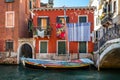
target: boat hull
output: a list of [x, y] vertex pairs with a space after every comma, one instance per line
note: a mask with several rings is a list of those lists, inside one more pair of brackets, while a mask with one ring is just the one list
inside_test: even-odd
[[[65, 61], [51, 60], [45, 60], [39, 59], [25, 58], [20, 59], [22, 60], [24, 66], [27, 67], [35, 69], [41, 69], [39, 68], [50, 69], [75, 69], [82, 68], [86, 68], [90, 67], [91, 64], [90, 63], [88, 59], [85, 59], [84, 63], [83, 60], [84, 59], [78, 60]], [[86, 61], [88, 62], [85, 62]]]
[[44, 64], [37, 64], [37, 65], [33, 63], [27, 62], [25, 62], [25, 67], [31, 68], [34, 69], [84, 69], [89, 68], [90, 64], [81, 64], [78, 66], [66, 66], [58, 65]]

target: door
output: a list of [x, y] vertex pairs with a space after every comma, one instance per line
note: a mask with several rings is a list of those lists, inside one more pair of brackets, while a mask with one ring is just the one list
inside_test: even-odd
[[86, 53], [87, 48], [86, 47], [86, 42], [79, 42], [79, 53]]
[[40, 53], [47, 53], [47, 42], [40, 42]]
[[58, 44], [58, 54], [66, 54], [66, 45], [65, 41], [59, 41]]

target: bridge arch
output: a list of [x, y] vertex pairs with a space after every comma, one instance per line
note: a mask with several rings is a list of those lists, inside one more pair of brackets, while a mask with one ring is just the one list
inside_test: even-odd
[[99, 57], [99, 60], [98, 58], [96, 65], [98, 66], [99, 63], [100, 65], [100, 67], [105, 68], [109, 68], [107, 67], [112, 68], [120, 68], [120, 58], [119, 60], [120, 54], [120, 43], [116, 43], [112, 44], [103, 51]]

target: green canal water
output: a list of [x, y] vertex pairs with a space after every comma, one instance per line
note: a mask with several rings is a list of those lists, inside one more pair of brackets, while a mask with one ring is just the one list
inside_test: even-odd
[[10, 66], [0, 65], [0, 80], [120, 80], [120, 70], [103, 70], [99, 72], [96, 70], [91, 69], [83, 70], [78, 70], [80, 69], [74, 70], [47, 70], [43, 69], [35, 70], [27, 68], [25, 68], [22, 66]]

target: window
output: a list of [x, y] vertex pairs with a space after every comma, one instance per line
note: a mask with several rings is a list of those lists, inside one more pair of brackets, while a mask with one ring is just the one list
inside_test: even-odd
[[97, 16], [96, 21], [96, 27], [99, 23], [99, 18]]
[[[65, 21], [64, 16], [58, 16], [57, 19], [57, 23], [63, 23], [64, 25]], [[69, 23], [69, 17], [66, 17], [66, 23]]]
[[7, 28], [11, 28], [14, 27], [14, 11], [9, 11], [7, 12], [6, 13], [6, 26]]
[[116, 12], [116, 1], [114, 1], [114, 7], [113, 10], [114, 8], [113, 12]]
[[104, 7], [103, 10], [104, 13], [107, 13], [108, 9], [108, 3], [106, 2]]
[[38, 17], [37, 24], [38, 22], [38, 27], [40, 27], [42, 29], [46, 29], [47, 27], [48, 25], [49, 27], [49, 17]]
[[40, 53], [47, 53], [47, 41], [41, 41], [40, 44]]
[[6, 3], [10, 2], [14, 2], [14, 0], [5, 0], [5, 2], [8, 2]]
[[13, 50], [13, 41], [6, 41], [6, 51]]
[[29, 3], [29, 9], [32, 9], [32, 1], [30, 0]]
[[65, 41], [58, 41], [58, 55], [61, 54], [66, 54], [66, 45]]
[[79, 53], [86, 53], [87, 49], [86, 44], [86, 42], [79, 42]]
[[84, 22], [82, 23], [87, 22], [87, 17], [85, 16], [79, 16], [79, 23], [81, 23]]
[[110, 0], [109, 4], [108, 5], [108, 12], [112, 12], [112, 1]]

